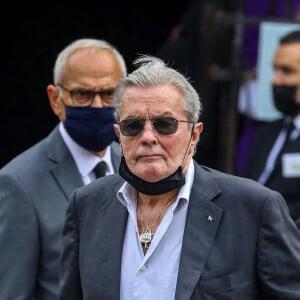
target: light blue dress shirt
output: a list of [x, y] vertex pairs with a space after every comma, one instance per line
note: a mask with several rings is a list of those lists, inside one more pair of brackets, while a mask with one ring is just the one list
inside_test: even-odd
[[161, 222], [145, 255], [139, 240], [136, 211], [137, 204], [136, 199], [136, 192], [128, 183], [124, 183], [118, 192], [118, 197], [122, 204], [126, 206], [129, 214], [123, 247], [121, 274], [121, 285], [120, 300], [171, 300], [175, 298], [175, 294], [178, 271], [187, 211], [191, 188], [194, 178], [194, 164], [191, 160], [186, 176], [186, 183], [181, 188], [175, 202], [169, 207]]

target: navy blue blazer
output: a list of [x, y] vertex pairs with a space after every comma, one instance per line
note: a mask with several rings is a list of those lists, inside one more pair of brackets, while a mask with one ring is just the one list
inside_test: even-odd
[[[250, 300], [281, 299], [290, 300], [300, 299], [300, 233], [289, 215], [286, 203], [280, 194], [265, 187], [251, 180], [228, 175], [206, 167], [195, 164], [195, 177], [189, 202], [176, 289], [176, 300], [190, 299], [195, 300], [212, 299]], [[120, 283], [122, 248], [128, 215], [127, 210], [117, 199], [116, 194], [123, 182], [119, 175], [109, 175], [75, 191], [68, 207], [63, 236], [63, 250], [60, 269], [60, 300], [97, 300], [120, 300]], [[209, 222], [207, 216], [213, 216], [213, 221]]]

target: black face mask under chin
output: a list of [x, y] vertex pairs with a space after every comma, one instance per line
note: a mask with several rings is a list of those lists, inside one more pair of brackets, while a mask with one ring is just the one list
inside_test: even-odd
[[185, 177], [183, 174], [181, 166], [172, 174], [166, 178], [156, 182], [148, 182], [134, 175], [129, 169], [126, 163], [124, 156], [122, 156], [119, 171], [120, 176], [124, 179], [130, 184], [139, 192], [149, 195], [158, 195], [163, 194], [180, 187], [185, 184]]

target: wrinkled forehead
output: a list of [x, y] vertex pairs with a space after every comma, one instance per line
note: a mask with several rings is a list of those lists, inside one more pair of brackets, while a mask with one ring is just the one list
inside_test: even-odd
[[122, 118], [131, 116], [140, 117], [150, 117], [163, 115], [168, 116], [180, 116], [184, 115], [182, 95], [176, 87], [169, 85], [164, 85], [162, 86], [155, 86], [143, 87], [131, 86], [126, 89], [122, 97], [122, 101], [120, 113]]

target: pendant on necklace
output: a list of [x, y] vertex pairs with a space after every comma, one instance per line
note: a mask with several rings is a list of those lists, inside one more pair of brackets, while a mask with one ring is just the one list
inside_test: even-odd
[[144, 244], [144, 248], [148, 248], [150, 246], [147, 244], [150, 244], [152, 240], [152, 235], [153, 237], [151, 229], [147, 229], [141, 233], [139, 237], [141, 243]]

